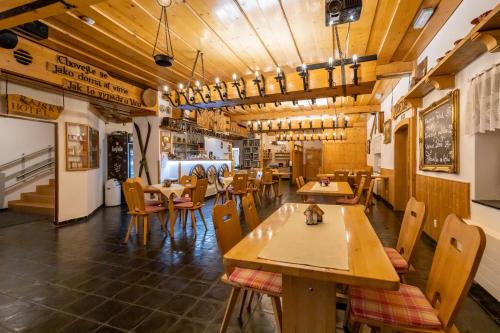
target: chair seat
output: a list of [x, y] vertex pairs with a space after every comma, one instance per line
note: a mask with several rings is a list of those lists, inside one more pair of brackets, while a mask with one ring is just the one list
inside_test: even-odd
[[158, 206], [163, 205], [163, 202], [159, 200], [145, 200], [145, 205], [148, 206]]
[[404, 258], [396, 249], [387, 247], [384, 247], [384, 249], [391, 262], [395, 269], [397, 273], [404, 273], [408, 272], [409, 268], [409, 264], [408, 263]]
[[167, 208], [163, 206], [145, 206], [145, 209], [146, 213], [154, 213], [166, 210]]
[[359, 203], [359, 198], [355, 197], [354, 198], [344, 199], [346, 198], [341, 198], [336, 200], [336, 203], [339, 204], [354, 205]]
[[379, 321], [385, 324], [406, 327], [424, 329], [441, 329], [442, 325], [430, 303], [418, 287], [402, 284], [401, 283], [399, 291], [390, 291], [357, 287], [349, 287], [349, 295], [351, 312], [355, 317]]
[[191, 198], [187, 196], [182, 196], [184, 197], [175, 197], [173, 201], [174, 201], [174, 204], [179, 203], [190, 202], [191, 200]]
[[174, 208], [180, 209], [184, 209], [191, 208], [194, 206], [193, 202], [189, 201], [190, 202], [182, 202], [175, 204], [174, 203]]
[[235, 268], [231, 275], [229, 276], [229, 280], [234, 283], [241, 285], [241, 286], [254, 289], [277, 294], [282, 294], [282, 275], [278, 273], [267, 272], [258, 270], [247, 269], [241, 268]]

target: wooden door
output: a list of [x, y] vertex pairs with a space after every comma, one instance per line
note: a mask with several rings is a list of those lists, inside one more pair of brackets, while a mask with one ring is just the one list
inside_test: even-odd
[[408, 159], [409, 139], [408, 126], [402, 126], [394, 133], [395, 147], [394, 153], [395, 181], [395, 204], [394, 209], [396, 210], [403, 211], [410, 196], [409, 180], [410, 172], [409, 168], [410, 164]]
[[317, 179], [317, 174], [320, 173], [320, 169], [322, 164], [322, 150], [320, 149], [307, 149], [305, 152], [305, 178], [308, 180], [313, 180]]

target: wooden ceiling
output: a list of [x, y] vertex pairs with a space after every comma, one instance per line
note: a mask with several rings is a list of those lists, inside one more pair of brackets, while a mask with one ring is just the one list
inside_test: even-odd
[[[38, 18], [50, 27], [50, 38], [40, 43], [104, 69], [113, 75], [128, 79], [141, 85], [158, 89], [165, 85], [174, 86], [189, 79], [192, 65], [198, 49], [204, 53], [205, 73], [207, 81], [212, 82], [218, 77], [229, 82], [233, 73], [247, 78], [256, 70], [273, 73], [278, 65], [285, 72], [292, 72], [297, 65], [324, 62], [333, 54], [334, 47], [332, 29], [324, 25], [324, 0], [174, 0], [173, 6], [168, 9], [169, 20], [175, 55], [175, 65], [170, 68], [162, 68], [155, 65], [152, 55], [160, 8], [155, 0], [146, 0], [70, 1], [65, 2], [78, 3], [77, 8], [67, 11], [60, 3], [52, 5], [51, 11], [42, 10], [8, 20], [0, 20], [0, 28], [5, 28]], [[376, 54], [378, 58], [377, 65], [398, 61], [412, 61], [424, 49], [462, 0], [365, 0], [360, 20], [351, 24], [340, 26], [340, 40], [348, 46], [342, 50], [350, 57], [355, 53], [359, 56]], [[337, 108], [357, 106], [377, 105], [381, 102], [374, 97], [376, 93], [383, 93], [393, 84], [392, 80], [378, 81], [372, 94], [360, 96], [355, 103], [351, 97], [337, 99]], [[436, 11], [424, 29], [414, 30], [412, 24], [419, 8], [435, 7]], [[4, 0], [0, 6], [0, 12], [13, 7], [33, 1], [17, 0]], [[310, 111], [332, 109], [331, 99], [326, 106], [300, 106]], [[250, 113], [262, 113], [262, 109], [255, 107], [245, 110], [236, 111], [244, 116]], [[82, 22], [81, 16], [87, 16], [95, 20], [94, 26]], [[298, 109], [286, 103], [277, 109], [292, 111]], [[274, 105], [266, 104], [264, 112], [276, 111]], [[197, 67], [195, 79], [202, 80], [201, 68]]]

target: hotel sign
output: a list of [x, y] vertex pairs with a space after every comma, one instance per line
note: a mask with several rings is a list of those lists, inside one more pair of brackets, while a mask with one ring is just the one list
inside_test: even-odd
[[29, 55], [31, 60], [28, 64], [17, 61], [14, 51], [0, 48], [0, 57], [2, 61], [0, 65], [1, 70], [36, 80], [45, 82], [79, 94], [110, 102], [154, 112], [157, 112], [157, 98], [142, 99], [147, 94], [151, 95], [151, 89], [144, 89], [113, 77], [103, 70], [22, 38], [19, 38], [18, 49]]
[[8, 94], [7, 98], [8, 106], [7, 110], [9, 114], [19, 115], [24, 116], [35, 118], [42, 119], [54, 120], [58, 118], [60, 114], [63, 110], [63, 107], [46, 103], [29, 98], [25, 96], [14, 94]]

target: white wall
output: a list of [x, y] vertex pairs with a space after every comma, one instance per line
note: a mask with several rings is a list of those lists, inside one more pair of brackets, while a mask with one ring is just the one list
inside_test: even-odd
[[[500, 299], [500, 286], [495, 282], [500, 273], [500, 223], [500, 211], [479, 205], [471, 202], [471, 218], [466, 222], [481, 226], [487, 235], [487, 244], [485, 253], [477, 275], [476, 280], [496, 298]], [[472, 27], [469, 22], [483, 12], [492, 8], [498, 4], [498, 0], [464, 0], [434, 39], [419, 57], [419, 62], [427, 56], [429, 69], [435, 65], [437, 58], [443, 56], [446, 51], [452, 48], [455, 40], [462, 38], [469, 32]], [[419, 158], [419, 152], [417, 148], [417, 173], [429, 176], [467, 182], [471, 183], [471, 197], [475, 198], [476, 169], [475, 171], [476, 158], [489, 163], [490, 156], [480, 152], [476, 152], [476, 136], [469, 136], [464, 134], [464, 123], [460, 122], [459, 148], [460, 173], [452, 174], [422, 171], [418, 170]], [[454, 87], [460, 89], [460, 118], [464, 119], [467, 91], [469, 87], [469, 80], [476, 74], [500, 62], [500, 53], [487, 53], [479, 58], [456, 75]], [[394, 151], [393, 142], [390, 144], [382, 145], [382, 157], [381, 162], [382, 168], [394, 169]], [[450, 92], [451, 90], [430, 92], [423, 100], [423, 106], [420, 111]], [[393, 101], [395, 102], [408, 91], [408, 80], [403, 78], [394, 89]], [[382, 109], [387, 120], [391, 117], [391, 94], [382, 103]], [[393, 124], [393, 132], [398, 123], [397, 119]], [[500, 154], [500, 147], [497, 153]]]
[[[58, 179], [58, 189], [59, 193], [58, 200], [58, 217], [60, 222], [87, 216], [103, 204], [104, 172], [104, 166], [106, 162], [104, 153], [105, 136], [105, 122], [97, 116], [92, 106], [85, 100], [67, 96], [63, 99], [62, 94], [11, 83], [8, 83], [8, 93], [19, 94], [47, 103], [64, 106], [64, 110], [56, 121], [58, 128], [58, 164], [59, 168]], [[100, 168], [87, 171], [66, 171], [66, 154], [65, 139], [66, 131], [65, 122], [74, 122], [89, 125], [99, 131], [100, 145]], [[5, 92], [5, 83], [1, 83], [0, 92]]]
[[[143, 144], [146, 145], [147, 127], [148, 121], [151, 126], [151, 129], [148, 148], [146, 152], [146, 157], [148, 165], [148, 168], [152, 184], [158, 184], [160, 181], [159, 167], [160, 159], [160, 132], [159, 128], [161, 123], [161, 118], [157, 116], [150, 116], [146, 117], [138, 117], [133, 120], [139, 126], [141, 133]], [[138, 138], [138, 134], [134, 127], [133, 134], [134, 156], [134, 175], [139, 178], [139, 169], [142, 156], [140, 149]], [[147, 177], [144, 169], [141, 177], [144, 184], [147, 184]]]
[[[228, 159], [229, 157], [229, 152], [228, 148], [230, 144], [230, 142], [211, 137], [205, 137], [204, 139], [205, 149], [208, 155], [209, 152], [213, 152], [214, 157], [217, 159]], [[221, 142], [222, 144], [222, 149], [221, 146]]]
[[[55, 148], [55, 128], [54, 124], [44, 122], [21, 119], [16, 118], [0, 117], [0, 165], [22, 157], [22, 154], [27, 155], [48, 147]], [[3, 204], [0, 201], [0, 208], [7, 208], [8, 201], [20, 199], [21, 193], [34, 192], [37, 185], [48, 184], [50, 178], [54, 178], [54, 173], [50, 172], [37, 177], [35, 181], [31, 181], [17, 186], [12, 190], [6, 193]], [[25, 163], [25, 168], [55, 156], [54, 150], [49, 154], [48, 152], [31, 159]], [[1, 172], [9, 175], [22, 169], [22, 164], [17, 165], [1, 171]], [[17, 182], [15, 178], [6, 182], [5, 186], [7, 187]]]

